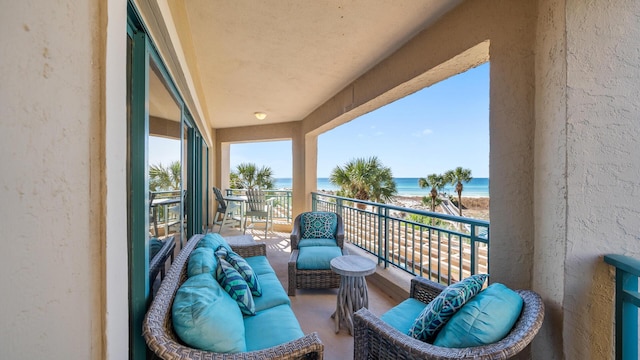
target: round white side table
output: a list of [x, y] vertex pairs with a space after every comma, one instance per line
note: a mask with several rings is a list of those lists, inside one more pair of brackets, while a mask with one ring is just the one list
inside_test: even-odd
[[332, 270], [337, 274], [341, 275], [341, 281], [337, 297], [336, 311], [331, 317], [335, 319], [335, 332], [338, 333], [342, 324], [344, 324], [348, 330], [350, 335], [353, 335], [353, 313], [362, 308], [368, 308], [368, 291], [365, 276], [372, 274], [376, 271], [376, 263], [368, 258], [356, 255], [344, 255], [332, 259], [330, 263]]

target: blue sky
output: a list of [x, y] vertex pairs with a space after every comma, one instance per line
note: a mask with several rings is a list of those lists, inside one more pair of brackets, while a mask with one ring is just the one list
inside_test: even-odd
[[[480, 66], [431, 86], [362, 116], [319, 136], [318, 141], [318, 177], [327, 177], [337, 165], [343, 165], [353, 158], [377, 156], [385, 166], [391, 167], [394, 177], [425, 177], [432, 173], [441, 173], [459, 166], [472, 170], [472, 176], [477, 178], [488, 177], [489, 171], [489, 62]], [[230, 166], [233, 170], [241, 162], [251, 162], [257, 165], [271, 167], [276, 178], [292, 177], [291, 141], [231, 144]], [[179, 152], [179, 144], [176, 150], [170, 150], [170, 145], [153, 146], [150, 141], [150, 164], [157, 163], [156, 154], [163, 148], [170, 153]]]

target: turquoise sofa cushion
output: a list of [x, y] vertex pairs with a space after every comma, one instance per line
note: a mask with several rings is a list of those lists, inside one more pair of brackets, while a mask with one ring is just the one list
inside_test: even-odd
[[256, 316], [244, 317], [244, 324], [246, 331], [246, 336], [245, 340], [248, 351], [252, 351], [261, 350], [288, 342], [303, 337], [304, 334], [290, 306], [288, 305], [279, 305], [256, 313]]
[[198, 243], [196, 247], [206, 247], [210, 248], [215, 252], [220, 246], [224, 246], [228, 251], [233, 251], [228, 243], [220, 234], [216, 233], [209, 233], [204, 236]]
[[245, 258], [245, 259], [250, 266], [253, 270], [255, 274], [259, 275], [269, 273], [274, 273], [274, 271], [268, 260], [265, 256], [253, 256]]
[[408, 298], [385, 313], [379, 318], [404, 334], [408, 334], [409, 331], [418, 315], [424, 310], [426, 304], [413, 298]]
[[222, 287], [237, 303], [242, 313], [246, 315], [255, 315], [255, 305], [251, 291], [245, 280], [235, 268], [222, 258], [218, 258], [218, 266], [216, 270], [216, 279]]
[[454, 314], [458, 310], [468, 301], [480, 292], [488, 275], [486, 274], [473, 275], [447, 287], [433, 300], [428, 304], [416, 319], [408, 334], [417, 339], [428, 342], [433, 341], [438, 332]]
[[334, 239], [337, 226], [337, 214], [330, 212], [308, 212], [302, 214], [300, 223], [301, 229], [301, 238], [317, 238]]
[[509, 332], [519, 317], [523, 306], [523, 300], [516, 292], [499, 283], [494, 283], [479, 293], [458, 310], [444, 326], [435, 339], [434, 345], [453, 348], [464, 348], [491, 344], [503, 339]]
[[299, 249], [299, 254], [297, 262], [297, 268], [304, 270], [321, 270], [330, 269], [330, 261], [334, 258], [342, 255], [342, 251], [339, 247], [323, 246], [314, 246], [312, 247], [304, 247]]
[[337, 246], [337, 244], [336, 240], [332, 238], [333, 239], [324, 238], [326, 239], [314, 238], [310, 238], [306, 239], [303, 239], [298, 242], [298, 248], [306, 247], [311, 246]]
[[193, 250], [190, 255], [187, 266], [187, 276], [190, 277], [204, 273], [208, 273], [214, 275], [216, 270], [217, 264], [217, 260], [212, 249], [207, 247], [201, 247]]
[[274, 272], [265, 274], [258, 275], [259, 282], [261, 283], [263, 290], [262, 296], [253, 298], [254, 300], [256, 313], [265, 309], [279, 305], [286, 304], [290, 304], [291, 302], [281, 283]]
[[236, 303], [221, 287], [215, 280], [211, 274], [204, 273], [187, 279], [176, 292], [172, 308], [172, 322], [176, 333], [182, 341], [192, 347], [204, 350], [225, 353], [246, 352], [245, 327], [242, 315]]

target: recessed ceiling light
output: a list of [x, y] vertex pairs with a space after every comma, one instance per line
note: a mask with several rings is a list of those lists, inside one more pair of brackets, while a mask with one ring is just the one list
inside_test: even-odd
[[257, 119], [262, 120], [266, 118], [267, 114], [263, 112], [255, 112], [254, 114]]

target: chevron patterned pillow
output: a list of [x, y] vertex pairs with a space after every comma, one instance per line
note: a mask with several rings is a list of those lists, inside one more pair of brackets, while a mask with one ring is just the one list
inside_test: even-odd
[[230, 264], [224, 258], [219, 258], [218, 266], [216, 270], [216, 279], [224, 290], [237, 302], [242, 313], [246, 315], [255, 315], [255, 305], [250, 288], [240, 273]]
[[483, 285], [489, 274], [475, 274], [459, 282], [446, 287], [440, 294], [425, 307], [415, 321], [408, 334], [414, 338], [428, 342], [432, 341], [439, 331], [453, 315], [459, 309], [469, 300], [482, 290]]

